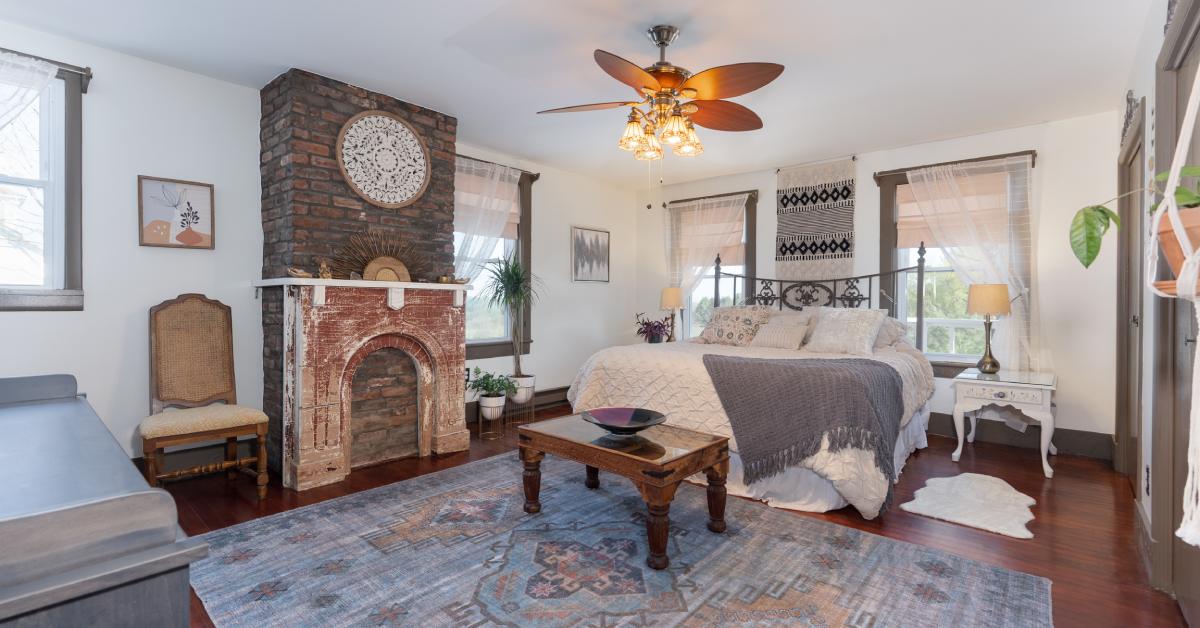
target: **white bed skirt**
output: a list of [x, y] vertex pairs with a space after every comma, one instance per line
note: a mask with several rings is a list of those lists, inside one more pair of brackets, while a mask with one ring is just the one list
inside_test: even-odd
[[[800, 467], [789, 468], [783, 473], [746, 486], [743, 480], [743, 466], [739, 455], [735, 452], [730, 453], [730, 468], [726, 486], [728, 494], [756, 499], [778, 508], [811, 512], [824, 512], [845, 507], [849, 504], [834, 487], [832, 483], [809, 469]], [[926, 403], [899, 432], [894, 454], [896, 478], [898, 479], [909, 455], [917, 449], [923, 449], [928, 446], [926, 433], [930, 416], [930, 409]], [[687, 479], [698, 484], [707, 484], [704, 475], [698, 474]]]

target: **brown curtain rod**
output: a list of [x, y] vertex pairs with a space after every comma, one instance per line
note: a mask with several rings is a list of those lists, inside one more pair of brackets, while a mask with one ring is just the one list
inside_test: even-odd
[[540, 173], [536, 173], [504, 164], [457, 153], [456, 152], [455, 156], [480, 162], [515, 169], [523, 173], [531, 175], [532, 179], [535, 181], [540, 177]]
[[79, 75], [81, 82], [81, 89], [82, 93], [87, 93], [87, 89], [93, 74], [90, 67], [83, 67], [58, 61], [35, 55], [30, 54], [15, 50], [0, 47], [0, 52], [9, 53], [50, 63], [58, 67], [60, 71]]
[[663, 203], [663, 207], [665, 207], [671, 203], [679, 203], [732, 196], [742, 194], [746, 194], [756, 199], [758, 195], [758, 190], [745, 190], [742, 191], [703, 196], [683, 199], [678, 199]]
[[1035, 149], [1016, 152], [943, 162], [877, 172], [874, 175], [874, 179], [877, 183], [884, 177], [900, 174], [904, 174], [910, 171], [919, 169], [965, 163], [970, 163], [1008, 158], [1010, 157], [1031, 156], [1031, 167], [1035, 167], [1037, 153]]

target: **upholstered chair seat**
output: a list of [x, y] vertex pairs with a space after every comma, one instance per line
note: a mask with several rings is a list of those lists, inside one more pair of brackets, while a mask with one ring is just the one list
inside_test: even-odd
[[216, 403], [208, 406], [182, 409], [169, 409], [146, 418], [140, 424], [140, 432], [143, 438], [155, 438], [185, 434], [192, 434], [267, 423], [269, 418], [260, 410], [242, 406]]

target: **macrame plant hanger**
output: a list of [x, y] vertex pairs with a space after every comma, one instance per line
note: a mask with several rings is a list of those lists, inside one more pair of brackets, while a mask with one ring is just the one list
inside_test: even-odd
[[[1192, 86], [1166, 184], [1164, 198], [1154, 213], [1149, 225], [1149, 246], [1146, 250], [1147, 260], [1147, 282], [1153, 292], [1162, 297], [1175, 297], [1197, 302], [1197, 283], [1200, 279], [1200, 253], [1195, 250], [1180, 217], [1175, 194], [1192, 140], [1200, 104], [1200, 73], [1197, 73]], [[1200, 546], [1200, 405], [1193, 403], [1190, 413], [1190, 428], [1188, 448], [1188, 472], [1183, 494], [1183, 517], [1175, 535], [1193, 546]], [[1186, 257], [1176, 279], [1176, 295], [1171, 295], [1158, 289], [1155, 285], [1159, 255], [1158, 227], [1165, 215]], [[1193, 364], [1192, 390], [1200, 389], [1200, 360]], [[1194, 308], [1198, 324], [1200, 324], [1200, 308]]]

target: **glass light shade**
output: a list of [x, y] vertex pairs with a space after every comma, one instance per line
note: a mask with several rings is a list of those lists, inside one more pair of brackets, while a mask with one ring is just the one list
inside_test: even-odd
[[973, 284], [969, 286], [967, 309], [968, 313], [973, 314], [1000, 315], [1012, 313], [1007, 284]]
[[660, 134], [662, 142], [673, 147], [687, 141], [688, 133], [687, 122], [682, 115], [676, 114], [672, 114], [667, 120]]
[[661, 159], [663, 156], [663, 149], [657, 137], [651, 128], [647, 127], [644, 133], [643, 145], [635, 151], [635, 158], [639, 160], [649, 161]]
[[618, 143], [619, 148], [628, 151], [635, 151], [642, 147], [644, 141], [644, 132], [641, 125], [635, 120], [630, 119], [626, 125], [623, 133]]
[[687, 130], [688, 132], [686, 139], [681, 143], [672, 148], [674, 154], [678, 156], [688, 157], [695, 156], [702, 154], [704, 150], [703, 145], [695, 131], [694, 127], [689, 121]]

